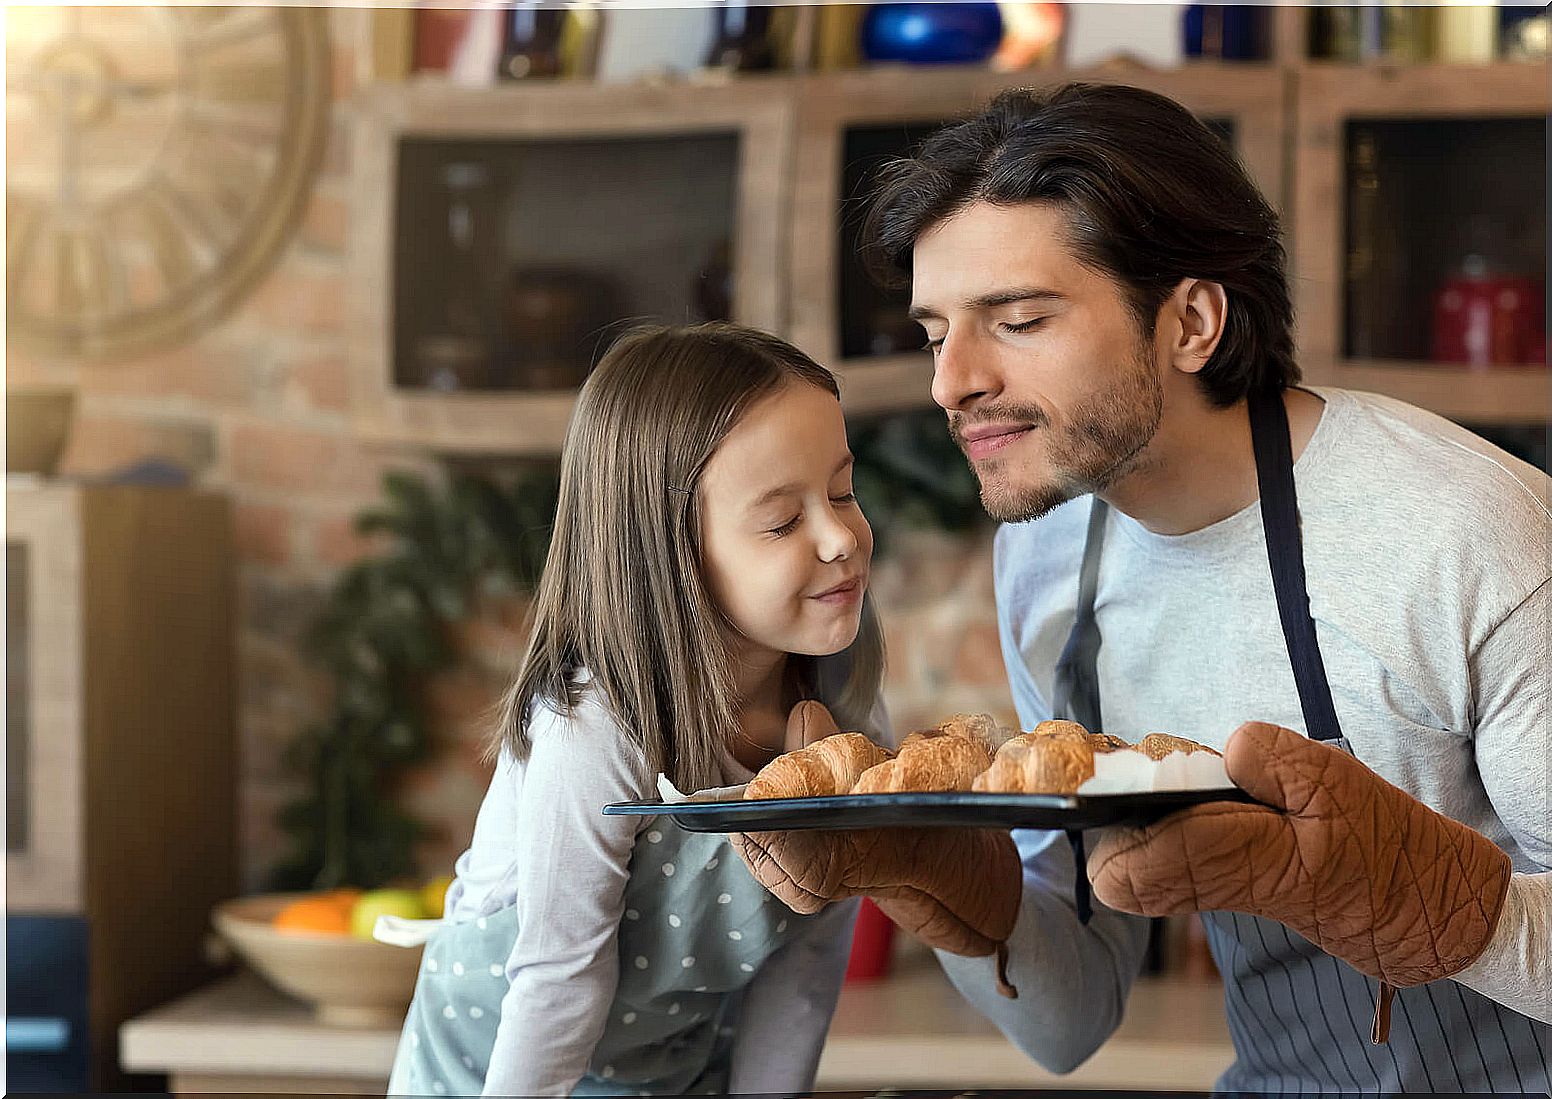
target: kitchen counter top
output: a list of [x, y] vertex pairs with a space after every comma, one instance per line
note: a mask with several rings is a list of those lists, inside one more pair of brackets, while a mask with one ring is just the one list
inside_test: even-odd
[[[907, 946], [899, 952], [891, 977], [877, 982], [849, 984], [844, 988], [819, 1068], [818, 1088], [828, 1090], [892, 1087], [1067, 1087], [1148, 1090], [1207, 1090], [1233, 1058], [1218, 981], [1139, 979], [1118, 1032], [1086, 1063], [1067, 1077], [1048, 1074], [1014, 1047], [954, 991], [928, 951]], [[121, 1060], [126, 1071], [169, 1074], [174, 1092], [247, 1088], [277, 1091], [382, 1092], [399, 1037], [397, 1028], [341, 1028], [318, 1024], [308, 1007], [277, 992], [251, 973], [242, 971], [126, 1023], [121, 1032]]]

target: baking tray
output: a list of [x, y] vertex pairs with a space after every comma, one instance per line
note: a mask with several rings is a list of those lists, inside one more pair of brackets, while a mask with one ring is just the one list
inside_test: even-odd
[[1192, 805], [1221, 801], [1255, 803], [1251, 796], [1235, 787], [1219, 789], [1122, 794], [1076, 795], [951, 792], [922, 792], [781, 799], [667, 803], [657, 799], [609, 804], [602, 809], [605, 815], [667, 816], [687, 831], [713, 833], [794, 830], [911, 827], [965, 827], [1073, 831], [1112, 825], [1147, 823]]

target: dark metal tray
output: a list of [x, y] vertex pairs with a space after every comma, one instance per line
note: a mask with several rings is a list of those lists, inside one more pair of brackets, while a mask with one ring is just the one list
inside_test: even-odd
[[791, 830], [896, 827], [972, 827], [1072, 831], [1111, 825], [1147, 823], [1191, 805], [1219, 801], [1254, 803], [1254, 799], [1240, 789], [1222, 789], [1131, 794], [1077, 795], [1033, 795], [959, 792], [876, 794], [786, 799], [667, 803], [657, 800], [617, 803], [604, 806], [603, 814], [668, 816], [686, 831], [714, 833]]

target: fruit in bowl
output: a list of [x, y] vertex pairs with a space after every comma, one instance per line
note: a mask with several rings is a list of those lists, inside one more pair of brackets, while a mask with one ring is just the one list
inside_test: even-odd
[[327, 1024], [358, 1027], [395, 1026], [401, 1024], [414, 989], [422, 948], [391, 945], [351, 935], [354, 910], [372, 894], [334, 891], [324, 893], [254, 895], [217, 904], [211, 916], [218, 932], [255, 971], [280, 990], [313, 1005], [318, 1019]]

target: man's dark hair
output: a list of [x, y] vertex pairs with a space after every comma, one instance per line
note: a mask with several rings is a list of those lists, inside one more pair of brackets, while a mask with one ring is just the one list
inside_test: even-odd
[[1198, 377], [1212, 403], [1225, 408], [1257, 388], [1284, 388], [1299, 381], [1291, 331], [1292, 315], [1278, 217], [1227, 145], [1182, 106], [1163, 96], [1133, 87], [1070, 83], [1049, 89], [1012, 89], [999, 94], [980, 115], [935, 132], [911, 156], [890, 162], [881, 173], [862, 233], [864, 260], [873, 276], [887, 285], [909, 284], [913, 246], [922, 234], [978, 200], [998, 204], [1049, 203], [1068, 214], [1068, 242], [1081, 262], [1119, 282], [1144, 333], [1151, 334], [1157, 310], [1184, 277], [1222, 283], [1228, 298], [1227, 326], [1213, 355]]

